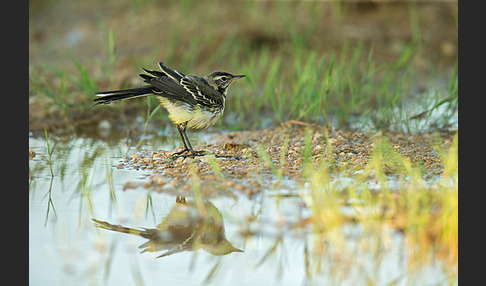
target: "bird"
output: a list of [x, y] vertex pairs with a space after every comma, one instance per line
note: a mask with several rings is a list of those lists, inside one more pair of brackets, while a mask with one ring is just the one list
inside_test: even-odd
[[200, 205], [194, 201], [186, 201], [185, 198], [177, 198], [176, 203], [171, 209], [169, 213], [156, 228], [132, 228], [113, 224], [92, 218], [96, 227], [113, 231], [140, 236], [149, 240], [140, 245], [141, 252], [151, 252], [166, 251], [155, 258], [159, 258], [185, 251], [193, 251], [202, 249], [213, 255], [225, 255], [234, 252], [244, 252], [233, 246], [227, 239], [225, 235], [225, 230], [221, 213], [211, 201], [202, 201]]
[[[164, 65], [163, 62], [158, 62], [161, 71], [150, 70], [142, 68], [145, 73], [139, 75], [147, 85], [136, 88], [98, 92], [96, 93], [98, 98], [94, 99], [94, 106], [101, 104], [110, 104], [111, 102], [134, 98], [150, 96], [156, 96], [160, 103], [168, 112], [170, 118], [176, 125], [184, 147], [182, 151], [173, 153], [172, 156], [193, 157], [206, 155], [206, 151], [194, 151], [186, 132], [187, 127], [194, 129], [207, 128], [215, 124], [223, 114], [225, 109], [225, 102], [229, 86], [238, 79], [245, 77], [245, 75], [237, 75], [222, 71], [214, 71], [203, 77], [188, 74], [188, 76], [176, 70], [172, 70]], [[216, 157], [227, 157], [239, 160], [239, 158], [235, 156], [216, 155]], [[190, 154], [182, 155], [187, 152]]]

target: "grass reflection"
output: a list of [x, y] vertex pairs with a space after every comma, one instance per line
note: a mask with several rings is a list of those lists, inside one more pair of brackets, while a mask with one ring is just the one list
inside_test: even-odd
[[303, 198], [312, 213], [309, 221], [313, 235], [310, 260], [315, 274], [324, 273], [323, 265], [330, 266], [328, 272], [340, 282], [356, 269], [371, 281], [378, 281], [379, 269], [386, 268], [383, 262], [397, 246], [397, 236], [401, 242], [398, 247], [403, 248], [403, 262], [409, 274], [403, 279], [412, 279], [425, 267], [437, 261], [443, 266], [452, 283], [457, 278], [458, 246], [458, 212], [457, 135], [448, 150], [442, 151], [441, 155], [444, 166], [443, 174], [438, 178], [426, 181], [421, 164], [413, 164], [406, 158], [400, 155], [384, 137], [375, 138], [374, 148], [367, 168], [362, 172], [337, 178], [330, 171], [331, 165], [324, 160], [317, 169], [307, 172], [308, 180], [302, 191]]

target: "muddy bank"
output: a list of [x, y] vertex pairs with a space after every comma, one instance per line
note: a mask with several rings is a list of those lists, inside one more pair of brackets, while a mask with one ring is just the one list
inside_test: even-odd
[[[325, 129], [315, 126], [305, 126], [287, 123], [275, 128], [256, 131], [231, 132], [212, 138], [214, 143], [204, 144], [196, 144], [195, 149], [215, 152], [215, 154], [237, 156], [242, 160], [205, 156], [193, 158], [171, 157], [174, 152], [182, 150], [160, 150], [149, 152], [140, 152], [124, 158], [116, 168], [128, 168], [154, 171], [152, 176], [144, 184], [127, 182], [123, 188], [135, 188], [141, 186], [160, 192], [175, 192], [180, 195], [192, 193], [195, 186], [205, 195], [211, 196], [226, 195], [235, 196], [239, 194], [252, 195], [274, 184], [280, 184], [282, 179], [290, 179], [299, 183], [304, 177], [306, 155], [310, 164], [317, 169], [323, 159], [331, 163], [329, 169], [331, 173], [346, 173], [351, 174], [364, 170], [371, 158], [373, 150], [377, 138], [387, 138], [392, 148], [414, 165], [421, 165], [426, 177], [440, 176], [444, 169], [439, 156], [434, 148], [438, 146], [445, 148], [451, 144], [454, 134], [423, 134], [417, 135], [393, 132], [370, 134], [340, 131], [331, 132], [326, 136]], [[393, 164], [384, 164], [385, 173], [390, 176], [396, 175]], [[306, 136], [310, 143], [306, 148]]]

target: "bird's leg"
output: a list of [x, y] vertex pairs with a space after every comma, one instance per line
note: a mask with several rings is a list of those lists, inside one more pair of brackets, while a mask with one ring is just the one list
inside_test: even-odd
[[178, 131], [180, 135], [184, 146], [184, 150], [181, 152], [189, 151], [189, 148], [188, 148], [184, 138], [182, 129], [183, 127], [185, 132], [185, 124], [178, 124], [176, 125], [178, 130]]
[[185, 154], [183, 157], [191, 156], [192, 157], [205, 155], [205, 151], [194, 151], [190, 142], [187, 136], [186, 131], [187, 122], [185, 122], [181, 124], [176, 124], [178, 130], [182, 140], [184, 146], [184, 150], [177, 152], [173, 153], [172, 156], [182, 156], [180, 155], [186, 152], [190, 152], [191, 154], [186, 156]]
[[177, 196], [176, 199], [176, 204], [181, 205], [185, 205], [186, 203], [186, 198], [183, 196]]
[[[173, 153], [172, 156], [173, 158], [178, 157], [184, 157], [182, 158], [190, 157], [195, 158], [193, 157], [207, 155], [207, 152], [203, 150], [201, 151], [194, 151], [189, 139], [186, 133], [186, 130], [187, 122], [181, 124], [177, 124], [177, 127], [182, 140], [184, 146], [184, 150], [177, 152]], [[238, 160], [240, 160], [240, 158], [235, 156], [227, 155], [220, 155], [214, 154], [216, 158], [230, 158]], [[186, 152], [190, 152], [190, 154], [185, 155], [181, 155]]]

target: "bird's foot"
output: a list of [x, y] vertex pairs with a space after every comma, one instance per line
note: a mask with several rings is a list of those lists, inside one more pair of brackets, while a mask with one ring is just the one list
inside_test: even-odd
[[[203, 156], [207, 154], [207, 152], [203, 150], [197, 151], [191, 150], [187, 148], [183, 150], [178, 152], [173, 153], [171, 156], [174, 159], [181, 157], [185, 158], [190, 157], [195, 158], [193, 157], [199, 156]], [[187, 152], [190, 154], [183, 154]]]

